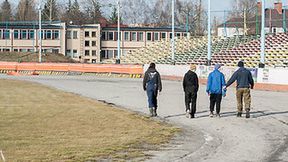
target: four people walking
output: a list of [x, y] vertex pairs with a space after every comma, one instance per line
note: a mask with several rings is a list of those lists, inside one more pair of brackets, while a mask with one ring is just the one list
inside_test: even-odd
[[[243, 98], [244, 100], [246, 114], [246, 118], [250, 118], [250, 114], [251, 98], [250, 89], [253, 89], [254, 83], [251, 72], [248, 69], [244, 68], [244, 62], [240, 61], [238, 63], [239, 68], [232, 76], [227, 83], [227, 86], [225, 83], [225, 79], [224, 74], [219, 71], [221, 65], [215, 64], [214, 71], [209, 74], [207, 82], [207, 87], [206, 91], [210, 97], [210, 117], [214, 117], [214, 108], [216, 104], [216, 116], [220, 118], [220, 113], [222, 97], [226, 95], [226, 89], [237, 80], [236, 92], [237, 102], [237, 117], [241, 117], [243, 108]], [[159, 72], [155, 68], [155, 64], [151, 63], [148, 69], [145, 73], [143, 81], [143, 88], [147, 93], [150, 116], [157, 116], [157, 98], [158, 90], [160, 93], [162, 89], [161, 78]], [[185, 98], [186, 116], [189, 118], [195, 118], [196, 108], [197, 94], [199, 87], [199, 83], [197, 74], [195, 73], [196, 69], [196, 65], [191, 65], [189, 71], [184, 75], [183, 82], [183, 89], [185, 93]]]

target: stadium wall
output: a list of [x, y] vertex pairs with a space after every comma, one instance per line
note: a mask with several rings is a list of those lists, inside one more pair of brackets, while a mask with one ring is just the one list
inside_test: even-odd
[[[288, 92], [288, 69], [282, 68], [267, 68], [263, 69], [259, 68], [248, 68], [252, 74], [253, 78], [256, 83], [255, 85], [255, 89], [261, 90], [280, 91], [284, 91]], [[189, 65], [168, 65], [158, 64], [160, 65], [156, 65], [157, 70], [158, 70], [162, 77], [162, 78], [172, 80], [177, 80], [181, 81], [184, 75], [189, 69]], [[199, 79], [202, 84], [206, 84], [207, 79], [210, 72], [214, 71], [214, 67], [210, 66], [212, 67], [202, 65], [198, 65], [197, 68], [196, 72], [199, 77]], [[221, 67], [221, 71], [225, 76], [225, 77], [227, 81], [238, 68], [236, 67], [223, 67], [225, 66]], [[142, 70], [146, 71], [149, 66], [150, 65], [144, 65], [144, 69]]]

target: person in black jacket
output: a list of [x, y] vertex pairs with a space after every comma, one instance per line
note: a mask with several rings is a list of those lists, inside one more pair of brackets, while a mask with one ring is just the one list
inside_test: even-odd
[[238, 63], [239, 69], [235, 72], [227, 83], [226, 87], [228, 87], [235, 82], [236, 79], [237, 81], [236, 91], [237, 103], [237, 108], [238, 110], [237, 117], [241, 117], [242, 116], [243, 104], [242, 102], [244, 97], [245, 110], [246, 112], [246, 118], [250, 118], [250, 113], [251, 99], [250, 88], [253, 89], [254, 85], [254, 80], [253, 80], [251, 72], [248, 69], [244, 68], [244, 63], [243, 61], [239, 61]]
[[149, 109], [150, 115], [151, 117], [156, 116], [157, 116], [157, 107], [158, 109], [157, 101], [157, 97], [158, 91], [160, 92], [162, 91], [162, 87], [161, 78], [159, 73], [155, 68], [155, 63], [151, 63], [148, 69], [145, 73], [143, 81], [143, 90], [147, 92]]
[[186, 117], [189, 118], [193, 118], [195, 117], [196, 109], [196, 104], [198, 88], [199, 88], [198, 77], [196, 73], [193, 71], [196, 71], [196, 66], [191, 64], [190, 69], [185, 75], [183, 81], [183, 87], [185, 94], [185, 99], [186, 113]]

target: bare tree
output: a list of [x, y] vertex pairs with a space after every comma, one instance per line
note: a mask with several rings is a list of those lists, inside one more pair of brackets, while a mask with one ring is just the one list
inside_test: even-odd
[[87, 0], [85, 4], [85, 19], [87, 23], [99, 23], [99, 19], [103, 17], [101, 11], [101, 6], [99, 2], [99, 0]]
[[11, 6], [9, 2], [7, 1], [9, 0], [5, 0], [1, 5], [0, 16], [1, 14], [0, 21], [10, 21], [14, 18], [13, 17], [11, 10]]
[[257, 0], [237, 0], [237, 1], [232, 3], [232, 12], [230, 12], [229, 17], [232, 18], [230, 17], [236, 18], [234, 17], [241, 18], [239, 17], [243, 18], [244, 17], [244, 13], [246, 14], [247, 18], [250, 18], [255, 16], [256, 14]]
[[42, 11], [42, 18], [43, 20], [47, 20], [51, 21], [56, 20], [59, 18], [57, 5], [56, 4], [56, 0], [47, 0], [44, 6], [44, 9]]
[[19, 21], [36, 20], [37, 20], [37, 16], [35, 8], [34, 0], [20, 0], [20, 1], [17, 8], [15, 19]]

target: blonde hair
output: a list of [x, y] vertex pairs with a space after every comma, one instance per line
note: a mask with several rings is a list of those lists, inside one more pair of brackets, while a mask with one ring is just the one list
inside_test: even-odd
[[196, 71], [196, 67], [197, 68], [195, 64], [191, 64], [190, 67], [191, 72], [192, 71]]

